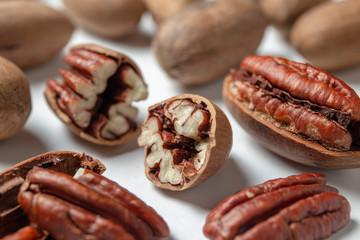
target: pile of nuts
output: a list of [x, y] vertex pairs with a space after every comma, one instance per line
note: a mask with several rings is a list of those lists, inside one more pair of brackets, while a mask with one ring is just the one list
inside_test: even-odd
[[[96, 35], [114, 40], [125, 39], [136, 32], [143, 13], [148, 10], [159, 28], [151, 46], [158, 63], [169, 76], [184, 85], [202, 85], [221, 78], [230, 71], [223, 84], [223, 99], [233, 116], [246, 131], [271, 151], [290, 160], [315, 167], [336, 169], [360, 167], [360, 99], [354, 90], [342, 81], [323, 70], [339, 70], [360, 65], [360, 1], [296, 0], [292, 1], [278, 0], [180, 0], [176, 1], [160, 0], [91, 1], [85, 5], [80, 0], [63, 0], [65, 13], [51, 8], [40, 2], [20, 0], [16, 1], [0, 1], [0, 106], [0, 140], [10, 138], [22, 129], [31, 111], [30, 86], [22, 70], [37, 66], [48, 61], [59, 53], [69, 41], [76, 25]], [[223, 166], [232, 148], [233, 134], [229, 120], [223, 111], [207, 98], [193, 94], [180, 94], [148, 107], [148, 114], [140, 127], [136, 120], [138, 111], [131, 103], [148, 98], [148, 90], [140, 69], [131, 58], [120, 52], [93, 44], [78, 44], [70, 48], [64, 58], [68, 68], [59, 69], [60, 79], [52, 78], [47, 81], [44, 94], [51, 109], [75, 134], [92, 143], [109, 146], [120, 145], [138, 136], [138, 145], [144, 148], [144, 165], [146, 178], [157, 187], [173, 191], [180, 191], [196, 186], [209, 178]], [[98, 159], [74, 152], [58, 151], [43, 154], [23, 161], [0, 174], [0, 238], [8, 240], [17, 239], [151, 239], [169, 237], [170, 231], [165, 220], [153, 209], [120, 185], [102, 176], [106, 168]], [[204, 235], [210, 239], [267, 239], [269, 232], [276, 235], [275, 239], [324, 239], [343, 228], [350, 221], [350, 206], [346, 198], [339, 195], [337, 189], [327, 185], [325, 175], [312, 173], [271, 180], [259, 185], [241, 190], [223, 200], [208, 215], [203, 229]], [[313, 64], [295, 62], [279, 57], [254, 55], [269, 24], [274, 25], [295, 48]], [[240, 70], [234, 70], [241, 63]]]

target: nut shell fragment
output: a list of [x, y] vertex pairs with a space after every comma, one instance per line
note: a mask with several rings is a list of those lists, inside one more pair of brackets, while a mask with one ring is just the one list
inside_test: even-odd
[[204, 181], [214, 174], [224, 163], [229, 153], [232, 146], [232, 132], [230, 124], [226, 116], [221, 109], [207, 99], [198, 95], [188, 94], [181, 94], [149, 107], [149, 113], [142, 125], [142, 133], [138, 139], [139, 146], [145, 146], [145, 173], [147, 177], [155, 186], [166, 189], [178, 191], [192, 187]]

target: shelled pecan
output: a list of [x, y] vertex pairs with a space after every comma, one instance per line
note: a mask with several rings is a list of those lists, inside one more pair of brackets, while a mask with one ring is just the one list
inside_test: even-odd
[[336, 232], [345, 226], [350, 218], [350, 206], [348, 202], [344, 197], [337, 194], [337, 189], [326, 184], [326, 179], [324, 175], [313, 173], [297, 175], [271, 180], [259, 185], [247, 188], [236, 193], [226, 198], [215, 207], [208, 216], [203, 229], [205, 235], [210, 239], [252, 239], [256, 240], [267, 239], [305, 239], [309, 240], [314, 239], [323, 239], [329, 237], [332, 233]]
[[86, 170], [84, 172], [76, 174], [75, 179], [68, 175], [46, 169], [38, 168], [34, 168], [28, 174], [25, 182], [22, 186], [19, 193], [18, 200], [31, 221], [39, 227], [47, 232], [56, 239], [150, 239], [157, 237], [165, 237], [169, 236], [169, 230], [167, 225], [161, 217], [152, 209], [134, 195], [115, 183], [96, 173]]
[[98, 160], [87, 155], [74, 152], [64, 151], [55, 151], [39, 155], [21, 162], [6, 170], [0, 173], [0, 238], [12, 233], [25, 226], [29, 223], [29, 221], [24, 212], [18, 203], [17, 198], [20, 186], [22, 185], [27, 174], [32, 168], [37, 167], [45, 168], [71, 175], [74, 175], [78, 169], [85, 168], [93, 171], [97, 173], [102, 173], [105, 169], [104, 165]]
[[65, 57], [65, 61], [72, 69], [60, 69], [59, 72], [63, 79], [60, 83], [54, 79], [49, 79], [45, 93], [46, 99], [51, 107], [61, 120], [68, 125], [70, 129], [81, 137], [94, 143], [105, 145], [115, 145], [123, 143], [136, 135], [139, 129], [136, 122], [137, 109], [131, 105], [132, 102], [142, 100], [147, 97], [147, 87], [142, 78], [140, 71], [134, 62], [125, 55], [99, 46], [88, 44], [74, 46]]
[[230, 124], [225, 114], [214, 104], [205, 98], [197, 95], [189, 94], [181, 94], [149, 107], [149, 113], [142, 126], [142, 133], [138, 140], [139, 145], [145, 147], [145, 172], [148, 179], [158, 187], [173, 190], [182, 190], [194, 186], [210, 177], [222, 166], [228, 155], [232, 146], [232, 132]]
[[[339, 168], [359, 165], [358, 156], [356, 163], [353, 153], [349, 153], [348, 159], [351, 163], [342, 165], [334, 159], [330, 164], [319, 161], [335, 155], [346, 158], [346, 156], [333, 152], [343, 152], [355, 150], [360, 147], [360, 100], [355, 91], [339, 79], [325, 72], [306, 63], [299, 63], [278, 57], [252, 55], [245, 58], [242, 63], [239, 71], [232, 70], [224, 82], [223, 95], [226, 103], [233, 115], [248, 132], [253, 135], [266, 147], [284, 157], [290, 159], [310, 165]], [[324, 153], [329, 157], [320, 155]], [[303, 160], [309, 158], [309, 161]]]

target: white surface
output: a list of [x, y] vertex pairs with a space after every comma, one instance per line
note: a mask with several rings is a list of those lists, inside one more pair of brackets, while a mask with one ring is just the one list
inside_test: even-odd
[[[301, 165], [281, 158], [264, 149], [239, 127], [223, 103], [221, 93], [222, 79], [204, 86], [192, 88], [185, 88], [169, 78], [157, 63], [150, 49], [150, 43], [152, 35], [155, 31], [155, 27], [149, 15], [144, 15], [140, 28], [141, 33], [124, 41], [112, 41], [100, 38], [79, 29], [75, 31], [71, 40], [62, 53], [54, 59], [43, 65], [25, 72], [30, 83], [33, 109], [24, 129], [10, 139], [0, 142], [0, 172], [5, 169], [23, 160], [49, 151], [60, 150], [83, 152], [99, 159], [106, 165], [107, 169], [104, 175], [115, 181], [135, 194], [155, 209], [167, 222], [171, 231], [171, 239], [189, 240], [194, 239], [205, 239], [202, 233], [202, 229], [206, 216], [214, 206], [224, 198], [243, 188], [261, 183], [270, 179], [308, 172], [318, 172], [326, 175], [329, 184], [338, 188], [341, 194], [348, 199], [352, 207], [350, 224], [329, 239], [358, 240], [360, 237], [360, 174], [360, 169], [340, 170], [321, 170]], [[227, 115], [232, 125], [234, 138], [233, 148], [229, 158], [221, 169], [211, 178], [205, 182], [191, 189], [180, 192], [172, 192], [156, 188], [145, 178], [143, 164], [143, 149], [138, 147], [135, 139], [121, 146], [115, 147], [102, 147], [87, 142], [72, 134], [50, 109], [43, 96], [46, 81], [50, 78], [58, 76], [57, 71], [60, 67], [65, 67], [62, 57], [69, 47], [75, 44], [88, 42], [95, 43], [123, 52], [131, 57], [139, 66], [149, 87], [149, 96], [147, 100], [136, 104], [139, 109], [138, 121], [142, 122], [147, 113], [147, 107], [160, 101], [181, 93], [195, 93], [208, 98], [218, 105]], [[300, 61], [304, 60], [270, 27], [266, 32], [264, 39], [258, 50], [259, 54], [281, 56]], [[335, 74], [360, 93], [360, 67], [344, 72]]]

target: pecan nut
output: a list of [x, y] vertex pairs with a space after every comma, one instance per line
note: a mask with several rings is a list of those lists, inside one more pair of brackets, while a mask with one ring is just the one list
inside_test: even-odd
[[59, 82], [54, 79], [49, 79], [45, 93], [46, 98], [50, 106], [62, 121], [68, 125], [71, 130], [82, 138], [97, 144], [106, 145], [115, 145], [123, 143], [136, 135], [139, 129], [136, 122], [137, 109], [131, 105], [132, 102], [142, 100], [147, 97], [147, 87], [142, 78], [140, 71], [134, 62], [126, 56], [120, 53], [94, 45], [87, 44], [74, 46], [65, 57], [65, 61], [72, 69], [60, 69], [59, 72], [64, 81]]
[[[224, 83], [223, 93], [225, 101], [231, 112], [242, 126], [253, 135], [266, 147], [284, 157], [290, 159], [310, 165], [325, 167], [332, 167], [318, 161], [323, 153], [330, 155], [336, 152], [344, 152], [358, 148], [360, 144], [359, 138], [360, 100], [356, 92], [342, 81], [327, 73], [306, 63], [298, 63], [278, 57], [262, 56], [256, 56], [252, 55], [245, 58], [242, 63], [239, 71], [232, 70]], [[338, 168], [343, 167], [336, 161], [333, 167]], [[304, 158], [312, 158], [313, 162], [304, 162]], [[345, 167], [355, 165], [354, 161], [350, 156], [351, 163]], [[315, 152], [306, 155], [310, 151]], [[271, 136], [272, 141], [268, 141]]]
[[326, 184], [326, 179], [324, 175], [313, 173], [297, 175], [271, 180], [259, 185], [244, 189], [225, 199], [216, 206], [207, 217], [203, 230], [205, 235], [210, 239], [269, 239], [269, 233], [275, 239], [324, 239], [345, 226], [348, 222], [350, 218], [350, 206], [348, 202], [344, 197], [337, 194], [337, 189]]
[[223, 164], [227, 157], [232, 147], [232, 132], [230, 124], [225, 114], [215, 105], [205, 98], [197, 95], [189, 94], [182, 94], [166, 100], [161, 103], [149, 107], [149, 113], [142, 126], [142, 132], [138, 140], [139, 146], [145, 146], [145, 172], [148, 179], [158, 187], [173, 190], [183, 190], [193, 186], [205, 180], [215, 173]]
[[46, 230], [50, 235], [56, 239], [87, 239], [89, 236], [97, 239], [154, 239], [154, 237], [167, 237], [170, 233], [167, 225], [161, 217], [152, 209], [134, 195], [115, 183], [96, 173], [85, 170], [81, 175], [77, 174], [75, 179], [68, 175], [41, 168], [35, 168], [28, 173], [26, 181], [22, 186], [18, 198], [19, 202], [29, 217], [32, 222], [42, 229]]
[[25, 177], [30, 170], [35, 167], [39, 167], [51, 169], [58, 172], [62, 172], [73, 176], [79, 168], [85, 168], [98, 173], [101, 173], [105, 171], [104, 165], [98, 160], [87, 155], [74, 152], [64, 151], [55, 151], [39, 155], [21, 162], [10, 168], [0, 173], [0, 237], [3, 237], [14, 232], [30, 223], [29, 222], [24, 212], [18, 203], [17, 198], [20, 187], [24, 182]]

